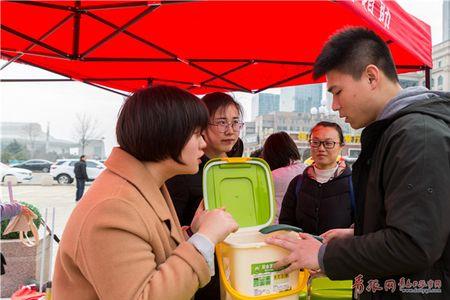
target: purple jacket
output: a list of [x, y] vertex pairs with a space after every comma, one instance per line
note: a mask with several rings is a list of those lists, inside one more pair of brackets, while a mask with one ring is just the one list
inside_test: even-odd
[[8, 219], [9, 219], [17, 215], [21, 212], [21, 205], [18, 203], [0, 203], [0, 212], [1, 220]]

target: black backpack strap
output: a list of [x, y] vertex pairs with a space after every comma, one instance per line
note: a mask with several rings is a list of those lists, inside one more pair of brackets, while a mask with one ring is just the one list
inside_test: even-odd
[[303, 176], [301, 173], [297, 178], [295, 185], [295, 192], [296, 202], [300, 201], [299, 200], [298, 196], [299, 196], [301, 190], [303, 178]]

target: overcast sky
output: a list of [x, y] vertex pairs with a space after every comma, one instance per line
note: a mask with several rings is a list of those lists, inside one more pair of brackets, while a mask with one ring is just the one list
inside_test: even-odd
[[[115, 123], [119, 109], [123, 101], [123, 97], [88, 85], [76, 82], [67, 82], [63, 83], [0, 83], [0, 113], [1, 121], [20, 122], [39, 122], [45, 132], [49, 121], [51, 135], [56, 138], [74, 140], [73, 126], [76, 121], [76, 113], [85, 113], [94, 117], [100, 122], [99, 135], [105, 139], [107, 154], [115, 144]], [[429, 0], [425, 1], [409, 0], [398, 0], [397, 2], [408, 12], [429, 24], [432, 30], [432, 45], [442, 42], [442, 0]], [[18, 64], [12, 64], [0, 73], [0, 78], [52, 78], [52, 74], [38, 69]], [[234, 93], [244, 107], [246, 121], [251, 118], [251, 95], [240, 93]], [[0, 66], [6, 62], [0, 60]]]

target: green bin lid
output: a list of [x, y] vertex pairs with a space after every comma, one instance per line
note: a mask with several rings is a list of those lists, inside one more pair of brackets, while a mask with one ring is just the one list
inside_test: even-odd
[[258, 230], [273, 223], [275, 206], [273, 183], [270, 168], [264, 160], [257, 158], [246, 158], [233, 158], [211, 159], [205, 166], [203, 172], [203, 192], [205, 207], [207, 209], [212, 209], [224, 207], [233, 217], [238, 223], [240, 227], [239, 231]]

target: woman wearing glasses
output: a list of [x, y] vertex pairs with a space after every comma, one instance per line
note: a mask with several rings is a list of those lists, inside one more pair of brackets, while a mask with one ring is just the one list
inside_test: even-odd
[[302, 174], [294, 178], [290, 183], [282, 204], [279, 221], [280, 224], [288, 224], [302, 228], [306, 232], [317, 236], [335, 228], [349, 228], [353, 222], [353, 193], [351, 181], [351, 169], [346, 166], [344, 161], [336, 161], [344, 145], [342, 130], [338, 124], [330, 122], [320, 122], [313, 127], [310, 134], [310, 148], [314, 162], [311, 166], [307, 167]]
[[[202, 162], [199, 167], [199, 171], [194, 175], [182, 175], [176, 176], [167, 181], [166, 184], [174, 204], [179, 219], [182, 226], [190, 232], [188, 227], [191, 224], [195, 214], [203, 198], [202, 183], [202, 178], [203, 168], [207, 161], [214, 158], [242, 155], [242, 141], [239, 140], [240, 131], [243, 126], [242, 117], [243, 113], [240, 104], [233, 99], [230, 95], [220, 92], [215, 92], [204, 96], [202, 100], [205, 104], [209, 113], [208, 127], [204, 130], [202, 135], [206, 143], [206, 147], [203, 150], [205, 155], [201, 159]], [[216, 262], [216, 274], [208, 285], [197, 292], [195, 296], [195, 300], [208, 299], [220, 299], [220, 286], [217, 266]]]

